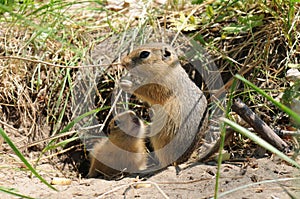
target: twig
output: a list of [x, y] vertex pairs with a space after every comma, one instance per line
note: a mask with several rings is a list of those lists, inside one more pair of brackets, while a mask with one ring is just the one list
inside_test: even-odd
[[111, 190], [104, 193], [98, 197], [97, 198], [97, 199], [104, 198], [104, 196], [105, 196], [116, 191], [126, 187], [129, 186], [130, 186], [135, 183], [131, 183], [128, 185], [129, 184], [119, 186]]
[[77, 147], [78, 146], [74, 145], [70, 147], [59, 151], [59, 152], [46, 156], [42, 158], [37, 158], [31, 161], [36, 163], [38, 161], [47, 160], [48, 158], [48, 160], [53, 157], [57, 156], [61, 154], [63, 154], [73, 149], [77, 149]]
[[[178, 181], [176, 182], [172, 181], [158, 182], [156, 183], [160, 185], [167, 184], [188, 184], [204, 181], [208, 181], [213, 179], [215, 177], [211, 177], [209, 178], [205, 178], [192, 180], [186, 181]], [[224, 176], [220, 178], [223, 179], [240, 179], [243, 177], [239, 176], [232, 177], [227, 177]]]
[[17, 132], [19, 132], [21, 131], [8, 124], [0, 120], [0, 124], [1, 124]]
[[102, 132], [107, 121], [108, 121], [109, 117], [112, 113], [112, 112], [114, 109], [118, 101], [118, 100], [122, 93], [122, 90], [120, 90], [117, 95], [114, 102], [113, 103], [104, 121], [102, 126], [100, 128], [99, 132]]
[[239, 99], [236, 99], [233, 104], [232, 106], [232, 110], [234, 111], [250, 125], [264, 140], [268, 142], [275, 147], [281, 150], [281, 151], [285, 151], [288, 150], [288, 146], [271, 128], [263, 121], [245, 104]]
[[45, 138], [41, 140], [36, 141], [20, 147], [20, 149], [24, 148], [28, 148], [44, 142], [54, 139], [56, 139], [70, 135], [74, 134], [75, 133], [77, 132], [75, 131], [68, 131], [70, 132], [65, 132], [65, 133], [52, 136]]
[[[164, 198], [169, 199], [169, 198], [158, 185], [157, 183], [149, 181], [147, 181], [148, 183], [153, 184], [164, 197]], [[143, 184], [140, 182], [139, 182], [139, 183]]]
[[163, 191], [159, 186], [158, 183], [153, 182], [149, 181], [144, 181], [146, 182], [136, 182], [132, 184], [129, 186], [128, 187], [124, 192], [123, 194], [125, 195], [132, 187], [135, 187], [139, 184], [150, 184], [155, 186], [158, 191], [162, 194], [165, 199], [169, 199], [169, 198]]
[[280, 134], [278, 135], [287, 136], [296, 136], [294, 137], [299, 136], [300, 136], [300, 130], [295, 131], [291, 131], [283, 130], [280, 129], [278, 133]]
[[165, 199], [169, 199], [169, 198], [158, 185], [157, 183], [149, 181], [144, 181], [146, 182], [133, 182], [129, 184], [119, 186], [111, 190], [104, 193], [98, 197], [97, 198], [97, 199], [104, 198], [104, 196], [105, 196], [114, 192], [123, 188], [127, 187], [125, 191], [124, 192], [125, 195], [126, 193], [132, 186], [134, 187], [139, 184], [150, 184], [154, 185], [163, 196]]

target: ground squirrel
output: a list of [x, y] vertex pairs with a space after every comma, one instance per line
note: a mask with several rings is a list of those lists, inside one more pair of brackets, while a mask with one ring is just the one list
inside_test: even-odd
[[133, 111], [126, 111], [119, 114], [114, 117], [109, 124], [108, 137], [107, 139], [103, 138], [98, 142], [94, 145], [93, 149], [90, 154], [90, 160], [91, 164], [89, 172], [87, 177], [94, 177], [98, 175], [98, 174], [102, 174], [106, 177], [113, 177], [119, 174], [124, 173], [137, 173], [142, 170], [146, 168], [147, 160], [146, 149], [145, 145], [144, 140], [145, 133], [147, 128], [141, 119], [139, 119]]
[[201, 139], [207, 126], [207, 100], [202, 92], [190, 79], [187, 74], [181, 66], [175, 51], [171, 46], [161, 43], [154, 43], [141, 46], [134, 50], [127, 56], [122, 59], [121, 64], [128, 70], [128, 74], [120, 80], [120, 87], [125, 91], [133, 94], [143, 101], [148, 102], [154, 111], [154, 115], [152, 119], [150, 141], [153, 147], [154, 152], [160, 163], [161, 168], [167, 166], [173, 163], [178, 164], [187, 160], [196, 147], [199, 147]]

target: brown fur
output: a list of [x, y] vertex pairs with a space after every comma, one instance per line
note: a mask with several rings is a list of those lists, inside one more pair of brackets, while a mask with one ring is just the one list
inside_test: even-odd
[[[187, 160], [196, 147], [200, 145], [201, 138], [207, 125], [207, 101], [201, 90], [191, 81], [187, 74], [181, 66], [174, 49], [168, 45], [161, 43], [150, 44], [142, 45], [132, 52], [122, 60], [122, 64], [129, 70], [128, 75], [121, 80], [120, 85], [122, 89], [135, 95], [142, 100], [151, 104], [154, 111], [154, 116], [152, 120], [150, 141], [154, 149], [155, 154], [159, 160], [162, 167], [166, 166], [172, 163], [180, 163]], [[146, 51], [148, 56], [144, 57]]]
[[136, 116], [134, 112], [130, 111], [126, 111], [118, 115], [113, 118], [109, 125], [109, 131], [108, 139], [102, 139], [94, 146], [90, 156], [91, 164], [89, 172], [88, 177], [95, 177], [100, 173], [107, 177], [113, 177], [119, 174], [124, 173], [137, 173], [142, 170], [146, 168], [147, 159], [146, 150], [144, 139], [146, 128], [143, 122]]

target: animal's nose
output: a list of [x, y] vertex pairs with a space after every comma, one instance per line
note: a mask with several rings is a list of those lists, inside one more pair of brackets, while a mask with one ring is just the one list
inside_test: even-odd
[[131, 68], [130, 63], [130, 59], [126, 57], [121, 60], [121, 63], [126, 69], [130, 69]]

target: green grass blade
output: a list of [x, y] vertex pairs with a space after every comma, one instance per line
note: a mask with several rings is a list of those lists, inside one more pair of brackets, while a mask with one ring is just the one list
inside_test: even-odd
[[58, 190], [51, 185], [43, 178], [41, 177], [31, 165], [25, 158], [22, 154], [13, 143], [9, 138], [2, 128], [0, 128], [0, 134], [13, 150], [15, 153], [21, 160], [32, 173], [42, 182], [50, 188], [57, 191]]
[[243, 127], [232, 121], [226, 118], [222, 118], [221, 120], [238, 132], [245, 136], [249, 138], [256, 143], [267, 150], [268, 150], [277, 155], [282, 159], [300, 169], [300, 165], [295, 161], [290, 158], [283, 153], [267, 142], [253, 133]]
[[247, 80], [243, 77], [240, 75], [238, 74], [234, 76], [251, 87], [260, 94], [270, 101], [276, 106], [286, 113], [291, 117], [299, 124], [300, 124], [300, 116], [289, 108], [281, 103], [277, 101], [261, 89], [256, 86]]
[[[68, 92], [65, 100], [63, 100], [64, 98], [65, 88], [67, 87], [66, 83], [67, 84], [68, 75], [67, 75], [70, 71], [70, 69], [66, 69], [66, 74], [61, 82], [61, 84], [59, 85], [61, 89], [60, 89], [58, 98], [56, 102], [55, 101], [54, 115], [59, 114], [59, 115], [56, 121], [55, 120], [54, 131], [53, 129], [52, 135], [56, 134], [57, 131], [60, 125], [61, 125], [62, 119], [64, 115], [66, 106], [67, 106], [69, 96], [70, 92]], [[61, 104], [64, 104], [62, 109], [60, 109]], [[65, 69], [62, 69], [61, 72], [62, 74]]]
[[43, 153], [42, 154], [47, 151], [53, 149], [55, 149], [59, 147], [63, 147], [67, 144], [78, 139], [78, 137], [74, 137], [67, 139], [60, 142], [52, 145], [48, 145], [43, 149]]
[[105, 110], [110, 108], [110, 106], [104, 106], [106, 107], [102, 107], [94, 109], [88, 112], [84, 113], [73, 120], [61, 131], [58, 133], [60, 134], [64, 133], [68, 131], [77, 123], [84, 118], [93, 114], [95, 114], [99, 112], [100, 111]]
[[[93, 114], [95, 114], [102, 110], [108, 109], [110, 108], [109, 106], [105, 106], [105, 107], [98, 108], [85, 113], [79, 116], [72, 121], [62, 130], [57, 134], [62, 134], [67, 132], [77, 123], [84, 118]], [[57, 144], [54, 144], [54, 142], [58, 139], [55, 139], [51, 140], [49, 144], [44, 148], [40, 156], [41, 157], [46, 151], [57, 148], [57, 147], [62, 146], [66, 144], [69, 142], [73, 141], [77, 139], [77, 137], [73, 137], [73, 138], [68, 139]], [[40, 157], [38, 160], [39, 161]]]
[[5, 193], [9, 194], [22, 198], [30, 199], [34, 199], [34, 198], [20, 194], [13, 191], [11, 190], [13, 189], [10, 189], [0, 186], [0, 191], [4, 192]]
[[[215, 189], [214, 198], [216, 199], [218, 198], [219, 186], [219, 180], [221, 173], [221, 166], [223, 157], [222, 156], [222, 152], [224, 147], [226, 132], [226, 126], [224, 122], [222, 122], [220, 128], [221, 132], [220, 137], [221, 140], [220, 145], [218, 159], [218, 164], [216, 176]], [[228, 102], [226, 109], [225, 116], [227, 119], [229, 116], [229, 115], [231, 108], [233, 97], [234, 90], [236, 89], [236, 80], [234, 80], [232, 85], [231, 88], [229, 97]]]

